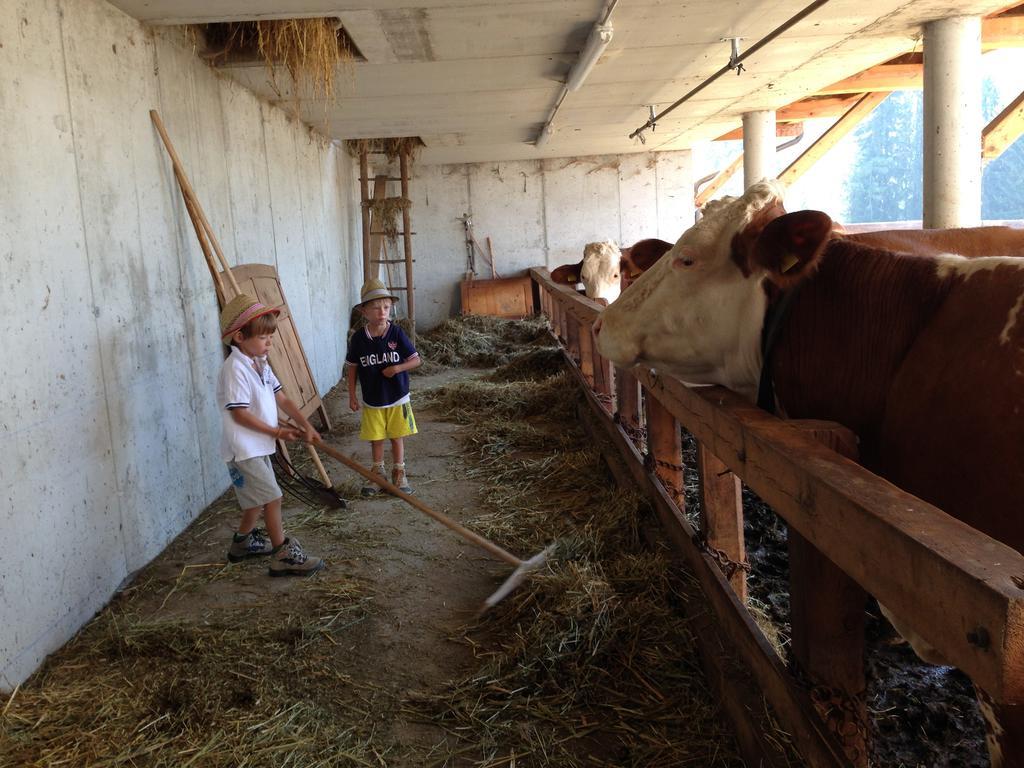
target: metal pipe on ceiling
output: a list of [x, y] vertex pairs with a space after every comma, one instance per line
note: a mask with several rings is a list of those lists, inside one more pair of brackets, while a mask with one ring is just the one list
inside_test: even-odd
[[613, 33], [610, 23], [610, 17], [619, 0], [609, 0], [604, 9], [601, 21], [596, 22], [570, 71], [553, 108], [534, 142], [536, 149], [542, 146], [548, 141], [553, 131], [553, 121], [562, 103], [569, 92], [578, 90], [610, 41]]
[[661, 112], [647, 121], [640, 127], [628, 135], [630, 139], [634, 138], [644, 131], [651, 127], [659, 120], [705, 88], [727, 72], [732, 71], [747, 58], [751, 56], [812, 13], [829, 2], [829, 0], [815, 0], [757, 42], [738, 57], [733, 59], [712, 75]]

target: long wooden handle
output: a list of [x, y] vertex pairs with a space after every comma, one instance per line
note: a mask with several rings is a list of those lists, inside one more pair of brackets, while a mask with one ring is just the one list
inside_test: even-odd
[[479, 546], [501, 560], [518, 567], [523, 561], [494, 543], [461, 525], [445, 515], [434, 510], [415, 497], [402, 491], [396, 486], [380, 476], [375, 474], [354, 460], [329, 446], [321, 440], [316, 440], [316, 445], [325, 453], [414, 507], [447, 527], [469, 541]]
[[332, 488], [333, 484], [323, 465], [317, 452], [311, 443], [306, 445], [310, 456], [320, 476], [322, 481], [327, 488]]
[[172, 144], [160, 117], [156, 110], [150, 110], [150, 116], [159, 133], [171, 159], [179, 186], [186, 201], [186, 206], [192, 209], [205, 230], [224, 271], [227, 275], [236, 295], [241, 292], [219, 243], [205, 215], [185, 172], [181, 162]]

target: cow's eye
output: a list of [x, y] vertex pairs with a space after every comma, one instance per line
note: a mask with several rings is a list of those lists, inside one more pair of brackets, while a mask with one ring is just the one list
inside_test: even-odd
[[695, 263], [692, 259], [684, 258], [679, 260], [680, 264], [683, 266], [687, 267], [691, 266]]

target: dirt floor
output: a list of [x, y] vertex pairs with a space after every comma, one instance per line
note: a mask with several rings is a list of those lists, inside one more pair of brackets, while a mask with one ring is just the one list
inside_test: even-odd
[[[396, 498], [359, 498], [361, 479], [325, 456], [324, 463], [349, 500], [347, 509], [310, 508], [286, 499], [285, 528], [311, 553], [327, 558], [328, 569], [311, 578], [268, 578], [265, 561], [226, 565], [225, 554], [239, 511], [230, 493], [213, 504], [67, 645], [7, 701], [0, 716], [0, 766], [158, 766], [737, 766], [736, 747], [707, 695], [686, 622], [669, 603], [675, 599], [662, 561], [641, 549], [599, 561], [607, 544], [580, 537], [547, 573], [538, 575], [480, 621], [475, 618], [483, 600], [509, 576], [512, 570]], [[562, 529], [577, 516], [591, 532], [637, 543], [635, 516], [644, 513], [634, 496], [616, 491], [594, 453], [570, 453], [564, 462], [565, 445], [582, 442], [570, 407], [545, 415], [543, 401], [501, 414], [480, 444], [523, 476], [543, 473], [552, 504], [542, 510], [544, 490], [508, 503], [512, 516], [529, 508], [540, 515], [518, 539], [500, 527], [501, 487], [487, 481], [488, 470], [446, 406], [428, 407], [426, 393], [480, 378], [479, 370], [447, 369], [412, 378], [420, 434], [407, 440], [408, 476], [417, 496], [436, 509], [497, 536], [505, 547], [525, 557], [549, 538], [548, 523]], [[368, 447], [357, 439], [358, 415], [347, 411], [347, 393], [335, 390], [325, 399], [333, 425], [328, 442], [366, 464]], [[563, 447], [561, 452], [541, 455], [508, 442], [515, 429], [528, 429], [535, 442]], [[575, 496], [588, 509], [560, 515], [561, 500]], [[599, 520], [608, 509], [629, 519]], [[552, 385], [572, 399], [566, 380]], [[299, 449], [292, 456], [311, 473]], [[494, 391], [516, 392], [514, 381]]]

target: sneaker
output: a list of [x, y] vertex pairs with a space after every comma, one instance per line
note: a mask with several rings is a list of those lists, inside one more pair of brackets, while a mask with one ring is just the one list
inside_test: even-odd
[[408, 482], [405, 469], [405, 463], [393, 465], [392, 474], [392, 484], [396, 486], [400, 490], [405, 493], [410, 494], [414, 492]]
[[298, 540], [294, 537], [289, 537], [278, 547], [273, 550], [269, 570], [269, 576], [282, 576], [291, 575], [306, 576], [314, 574], [323, 568], [325, 564], [321, 558], [307, 555]]
[[253, 557], [270, 555], [273, 550], [273, 546], [264, 532], [258, 528], [253, 528], [248, 534], [235, 533], [227, 557], [230, 562], [235, 563]]
[[[367, 479], [362, 487], [360, 492], [363, 497], [371, 497], [382, 493], [383, 489], [378, 485]], [[371, 468], [372, 473], [379, 476], [385, 480], [385, 468], [383, 463], [379, 464], [373, 464]]]

